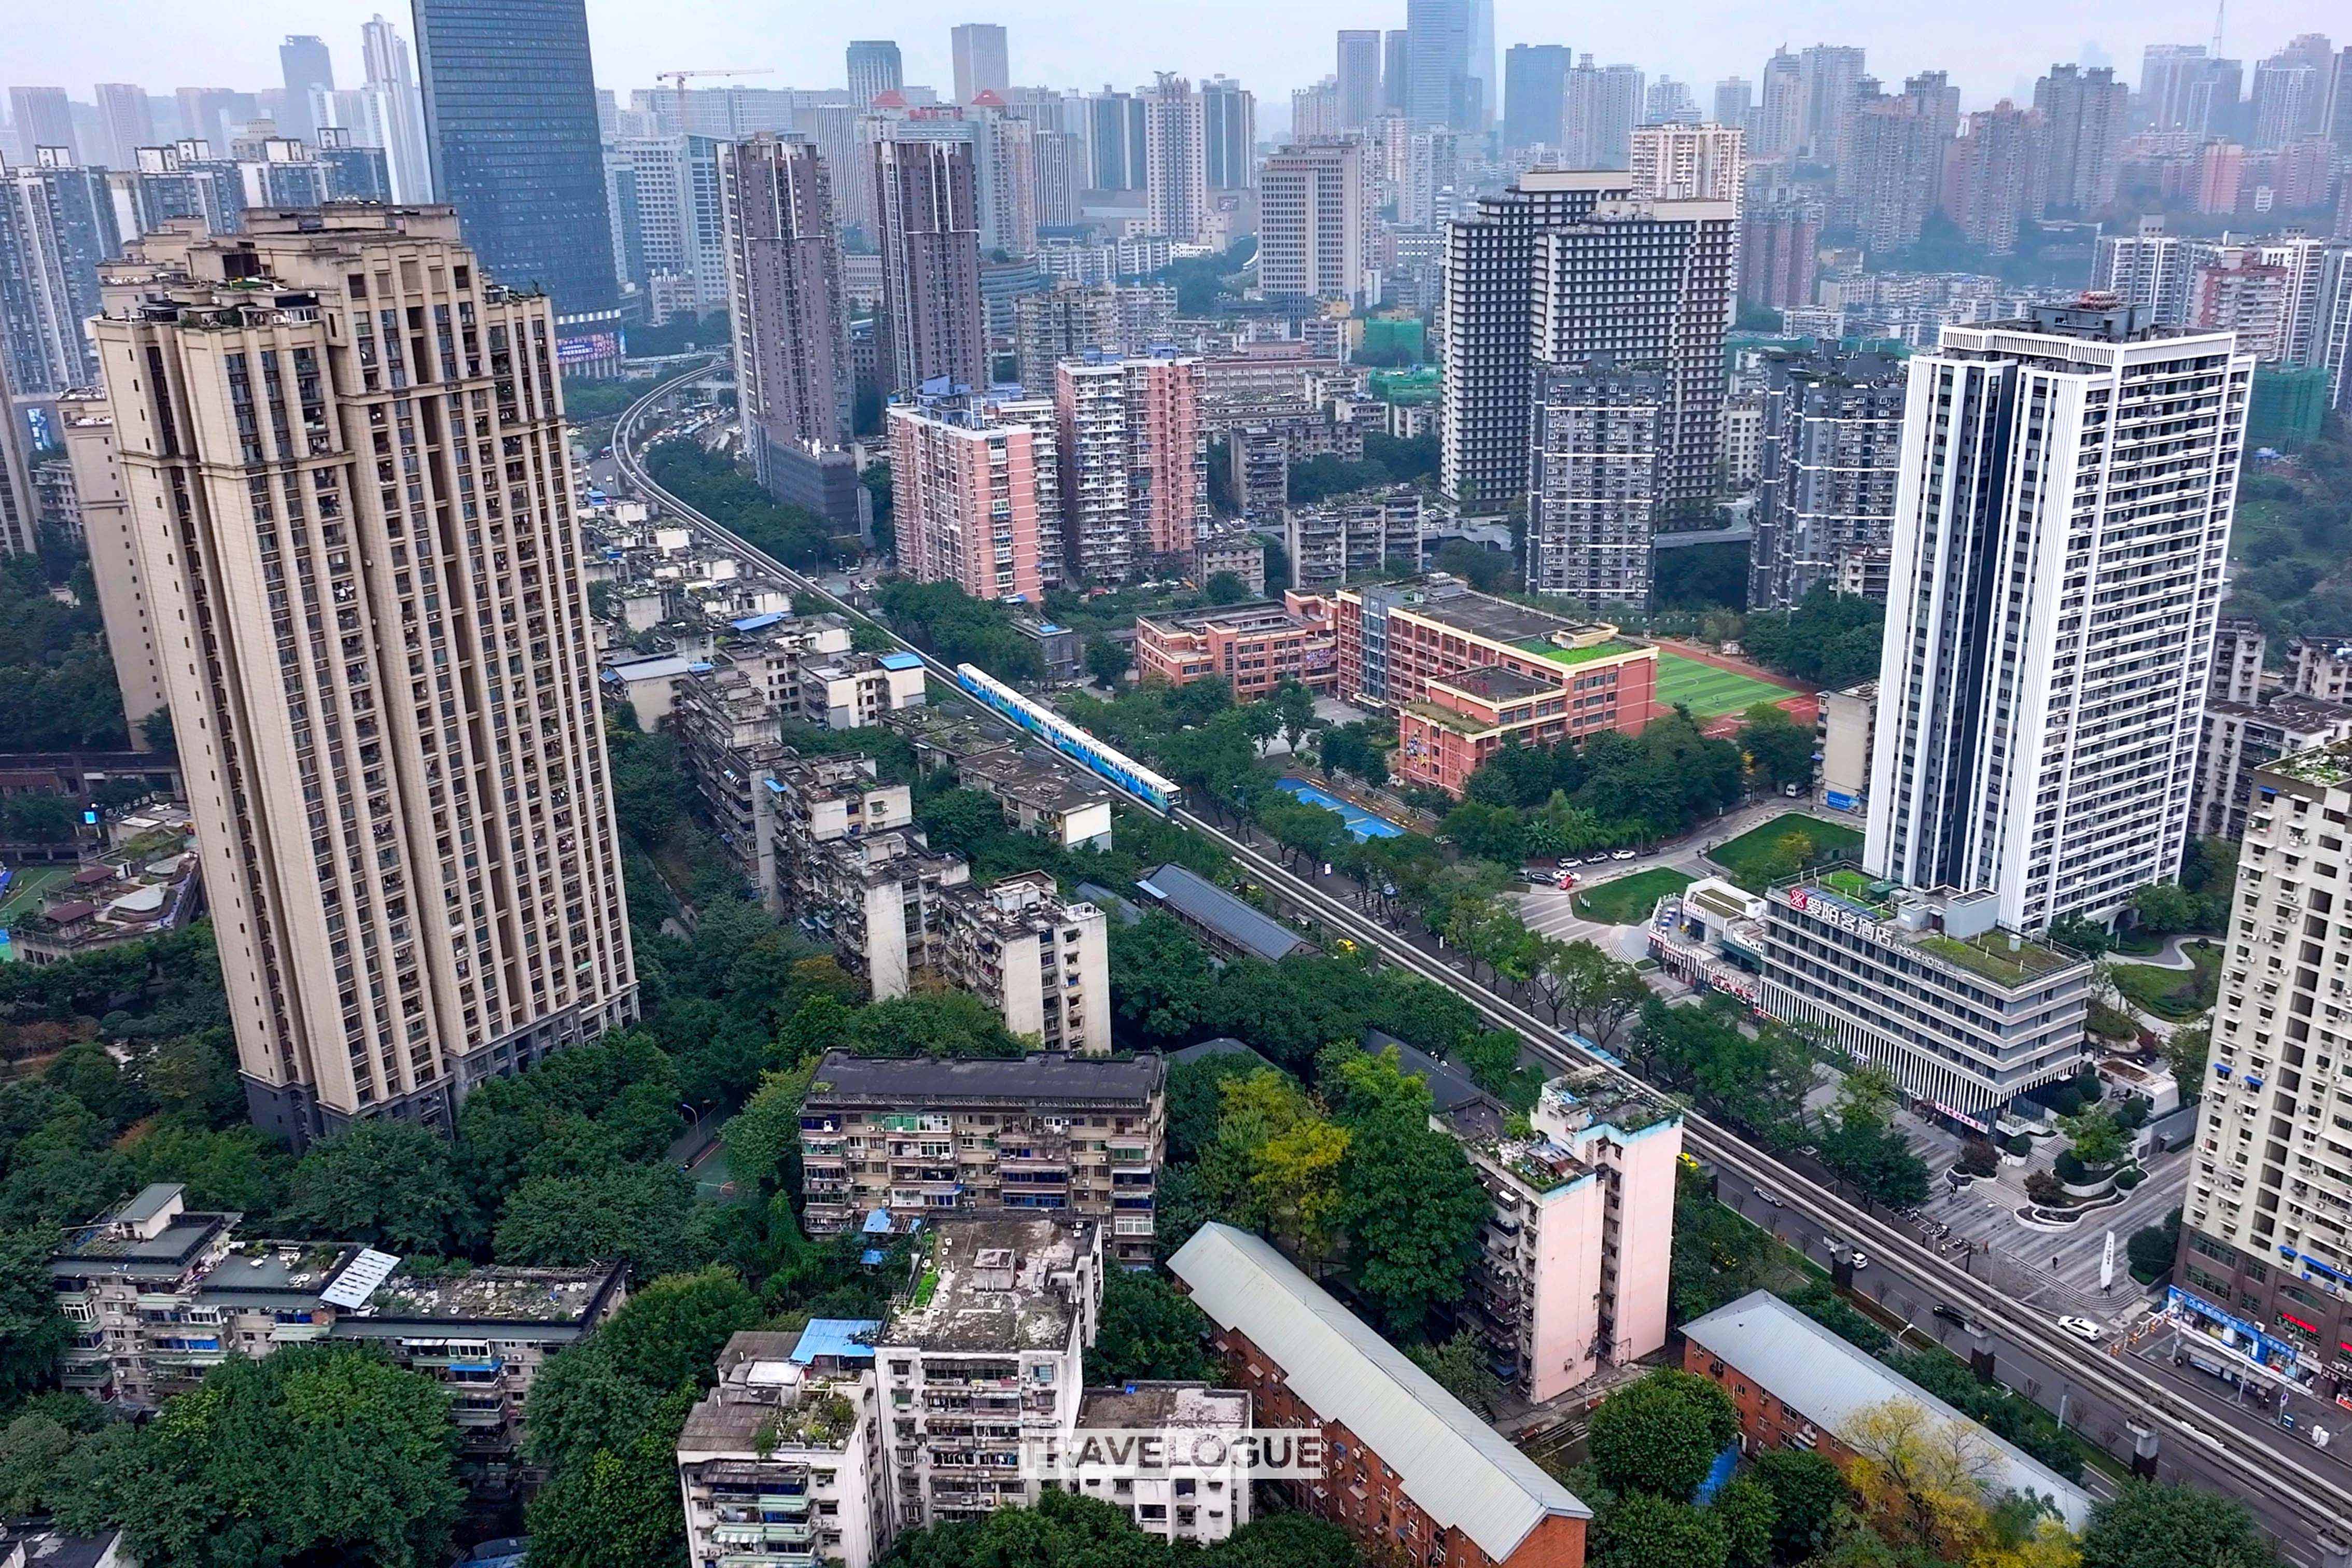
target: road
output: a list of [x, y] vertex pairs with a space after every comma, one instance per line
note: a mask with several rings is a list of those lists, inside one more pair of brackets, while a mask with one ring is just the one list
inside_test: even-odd
[[[2307, 1568], [2348, 1568], [2352, 1551], [2342, 1543], [2352, 1521], [2352, 1470], [2251, 1412], [2214, 1405], [2209, 1393], [2169, 1369], [2089, 1345], [1881, 1214], [1859, 1206], [1694, 1111], [1685, 1117], [1685, 1146], [1710, 1164], [1727, 1191], [1765, 1187], [1782, 1198], [1773, 1218], [1818, 1254], [1826, 1237], [1863, 1249], [1874, 1261], [1855, 1277], [1864, 1291], [1915, 1322], [1941, 1301], [1985, 1326], [1997, 1376], [2053, 1409], [2111, 1453], [2148, 1455], [2146, 1464], [2161, 1479], [2185, 1479], [2242, 1498], [2290, 1560]], [[1492, 1024], [1515, 1031], [1539, 1055], [1563, 1067], [1607, 1066], [1532, 1012], [1454, 969], [1452, 959], [1363, 912], [1354, 885], [1339, 878], [1302, 878], [1255, 841], [1180, 807], [1170, 820], [1214, 842], [1278, 897], [1401, 967], [1454, 989]], [[615, 448], [622, 474], [635, 486], [811, 595], [824, 596], [824, 590], [656, 487], [634, 460], [635, 431], [668, 389], [667, 383], [633, 405], [616, 426]], [[952, 672], [937, 659], [896, 638], [916, 654], [952, 689]]]

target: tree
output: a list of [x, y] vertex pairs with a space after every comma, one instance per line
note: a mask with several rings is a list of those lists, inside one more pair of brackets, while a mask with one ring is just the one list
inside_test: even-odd
[[[209, 1371], [199, 1387], [167, 1401], [154, 1420], [104, 1446], [89, 1474], [79, 1475], [57, 1510], [61, 1526], [78, 1534], [116, 1525], [140, 1560], [209, 1568], [293, 1568], [314, 1562], [397, 1568], [436, 1568], [446, 1560], [452, 1533], [464, 1507], [447, 1393], [431, 1379], [394, 1366], [373, 1348], [330, 1342], [288, 1344], [262, 1360], [234, 1356]], [[676, 1490], [673, 1456], [666, 1471], [669, 1491]]]
[[2095, 1507], [2082, 1538], [2081, 1568], [2279, 1568], [2279, 1559], [2264, 1542], [2246, 1507], [2238, 1500], [2196, 1488], [2135, 1481]]
[[524, 1452], [532, 1462], [556, 1472], [586, 1462], [600, 1447], [629, 1438], [650, 1424], [661, 1397], [657, 1390], [621, 1372], [596, 1336], [547, 1361], [534, 1378], [529, 1394], [523, 1433]]
[[1708, 1504], [1708, 1513], [1717, 1521], [1727, 1541], [1728, 1568], [1766, 1568], [1772, 1562], [1778, 1506], [1773, 1491], [1751, 1474], [1735, 1477], [1720, 1489]]
[[1197, 1032], [1218, 979], [1205, 950], [1178, 921], [1160, 910], [1150, 910], [1133, 924], [1112, 921], [1108, 941], [1114, 1014], [1120, 1021], [1148, 1039], [1181, 1042]]
[[685, 1228], [694, 1196], [689, 1178], [671, 1165], [623, 1165], [573, 1175], [532, 1177], [517, 1189], [501, 1213], [493, 1239], [493, 1253], [500, 1263], [535, 1267], [576, 1267], [620, 1259], [640, 1275], [656, 1273], [685, 1262]]
[[1688, 1501], [1717, 1457], [1738, 1436], [1738, 1416], [1727, 1395], [1710, 1380], [1672, 1369], [1660, 1369], [1617, 1391], [1595, 1409], [1590, 1420], [1588, 1444], [1591, 1465], [1603, 1484], [1619, 1492], [1640, 1492], [1677, 1502]]
[[1768, 787], [1810, 786], [1814, 773], [1814, 738], [1811, 728], [1799, 725], [1775, 703], [1759, 703], [1748, 710], [1737, 739], [1751, 770]]
[[2210, 1044], [2210, 1020], [2176, 1027], [2165, 1042], [2163, 1052], [2184, 1100], [2200, 1095], [2208, 1071]]
[[660, 1277], [632, 1297], [596, 1336], [596, 1342], [619, 1373], [650, 1387], [665, 1391], [683, 1386], [708, 1387], [714, 1380], [718, 1354], [732, 1333], [760, 1325], [765, 1316], [756, 1297], [729, 1270], [712, 1267], [697, 1272]]
[[1373, 742], [1373, 724], [1369, 720], [1330, 727], [1320, 731], [1318, 747], [1321, 763], [1327, 772], [1349, 773], [1376, 786], [1388, 784], [1389, 771], [1385, 752]]
[[49, 1380], [71, 1331], [66, 1319], [58, 1312], [48, 1267], [55, 1238], [46, 1232], [26, 1230], [0, 1233], [0, 1401], [9, 1404]]
[[2069, 1136], [2072, 1153], [2086, 1167], [2095, 1170], [2111, 1169], [2127, 1155], [2126, 1139], [2114, 1113], [2102, 1107], [2061, 1120], [2062, 1127]]
[[814, 1079], [819, 1059], [811, 1058], [793, 1068], [764, 1074], [759, 1088], [738, 1113], [722, 1124], [719, 1134], [731, 1178], [742, 1188], [766, 1195], [782, 1192], [798, 1194], [800, 1110]]
[[2113, 948], [2114, 939], [2105, 927], [2077, 913], [2069, 913], [2053, 919], [2048, 929], [2047, 936], [2053, 943], [2095, 959], [2103, 957]]
[[1295, 679], [1281, 683], [1275, 690], [1271, 701], [1283, 734], [1294, 752], [1317, 723], [1316, 698], [1309, 689]]
[[1118, 1270], [1105, 1280], [1096, 1344], [1088, 1351], [1087, 1369], [1090, 1380], [1111, 1385], [1137, 1379], [1202, 1380], [1215, 1375], [1204, 1344], [1211, 1324], [1200, 1309], [1157, 1273]]
[[2173, 934], [2196, 929], [2200, 912], [2196, 899], [2178, 883], [2159, 882], [2139, 888], [2130, 897], [2129, 907], [2141, 929], [2155, 934]]
[[452, 1256], [467, 1251], [481, 1229], [478, 1218], [456, 1172], [450, 1142], [425, 1128], [411, 1122], [372, 1119], [313, 1145], [295, 1166], [284, 1219], [297, 1234], [327, 1238], [358, 1240], [394, 1252]]
[[1493, 1204], [1456, 1139], [1420, 1122], [1383, 1116], [1354, 1126], [1341, 1169], [1339, 1222], [1353, 1241], [1350, 1252], [1355, 1281], [1392, 1334], [1416, 1334], [1433, 1307], [1458, 1302]]
[[1549, 943], [1537, 979], [1538, 990], [1556, 1002], [1555, 1021], [1565, 1016], [1567, 1028], [1606, 1047], [1625, 1021], [1640, 1012], [1652, 994], [1633, 966], [1606, 955], [1590, 941]]
[[1108, 637], [1099, 637], [1087, 640], [1083, 656], [1085, 668], [1095, 681], [1107, 688], [1118, 689], [1133, 662], [1131, 651], [1128, 645]]
[[1990, 1489], [2004, 1461], [1988, 1438], [1971, 1424], [1943, 1417], [1917, 1401], [1898, 1396], [1852, 1412], [1841, 1436], [1853, 1456], [1846, 1475], [1867, 1516], [1888, 1542], [1951, 1557], [1964, 1552], [1985, 1532]]
[[1599, 1568], [1656, 1568], [1666, 1563], [1677, 1568], [1726, 1568], [1730, 1547], [1720, 1521], [1709, 1511], [1697, 1509], [1684, 1501], [1641, 1492], [1620, 1497], [1595, 1514], [1589, 1563]]
[[1435, 1345], [1417, 1345], [1408, 1349], [1408, 1356], [1445, 1390], [1483, 1417], [1490, 1417], [1503, 1390], [1502, 1383], [1488, 1364], [1488, 1349], [1477, 1333], [1465, 1330]]
[[682, 1390], [662, 1401], [644, 1430], [558, 1471], [533, 1499], [526, 1511], [534, 1568], [675, 1568], [685, 1530], [675, 1447], [693, 1395]]
[[2162, 1224], [2142, 1227], [2132, 1234], [2126, 1245], [2127, 1258], [2133, 1272], [2146, 1280], [2152, 1280], [2170, 1268], [2178, 1255], [2183, 1218], [2183, 1211], [2176, 1206]]
[[1811, 1450], [1775, 1450], [1760, 1453], [1751, 1463], [1749, 1473], [1771, 1492], [1774, 1501], [1773, 1543], [1776, 1559], [1784, 1563], [1804, 1561], [1827, 1547], [1853, 1497], [1843, 1473], [1834, 1463]]

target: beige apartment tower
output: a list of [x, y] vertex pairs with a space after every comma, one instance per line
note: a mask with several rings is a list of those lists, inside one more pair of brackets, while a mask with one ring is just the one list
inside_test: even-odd
[[635, 992], [569, 477], [551, 302], [484, 277], [449, 208], [331, 205], [312, 211], [251, 210], [243, 234], [209, 237], [190, 219], [152, 233], [108, 268], [95, 334], [140, 572], [190, 796], [249, 1104], [257, 1125], [299, 1144], [362, 1117], [389, 1114], [446, 1127], [467, 1088], [631, 1019]]

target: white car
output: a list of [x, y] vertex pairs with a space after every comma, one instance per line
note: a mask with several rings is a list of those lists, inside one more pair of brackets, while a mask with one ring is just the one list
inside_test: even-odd
[[1784, 1206], [1784, 1199], [1776, 1193], [1759, 1186], [1755, 1189], [1755, 1195], [1759, 1202], [1770, 1207], [1780, 1208]]
[[1631, 849], [1622, 849], [1613, 853], [1611, 858], [1617, 861], [1622, 861], [1633, 859], [1637, 858], [1635, 851]]
[[2062, 1330], [2089, 1342], [2096, 1343], [2104, 1338], [2104, 1331], [2097, 1323], [2084, 1317], [2074, 1315], [2060, 1315], [2055, 1321]]
[[1869, 1261], [1865, 1254], [1857, 1248], [1852, 1255], [1851, 1259], [1852, 1267], [1857, 1270], [1866, 1269], [1869, 1266]]

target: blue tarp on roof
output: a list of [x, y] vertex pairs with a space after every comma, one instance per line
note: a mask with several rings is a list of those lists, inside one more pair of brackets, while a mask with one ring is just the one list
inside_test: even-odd
[[872, 1339], [883, 1325], [877, 1320], [814, 1319], [806, 1325], [790, 1357], [800, 1365], [810, 1365], [819, 1356], [871, 1358], [873, 1352]]
[[786, 618], [782, 613], [765, 613], [733, 620], [730, 623], [732, 628], [739, 632], [749, 633], [765, 629], [778, 624]]
[[863, 1233], [869, 1235], [887, 1235], [892, 1231], [892, 1216], [887, 1208], [877, 1208], [866, 1214], [862, 1226]]
[[911, 652], [899, 651], [878, 655], [877, 662], [884, 669], [899, 670], [921, 668], [923, 661], [919, 656]]

